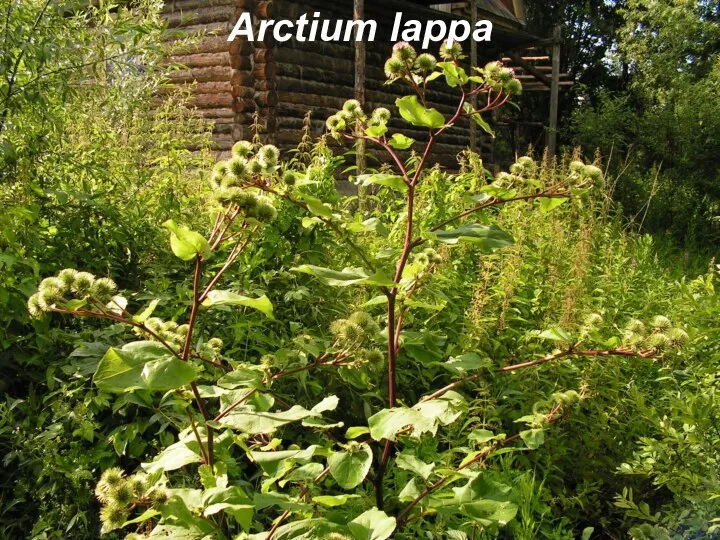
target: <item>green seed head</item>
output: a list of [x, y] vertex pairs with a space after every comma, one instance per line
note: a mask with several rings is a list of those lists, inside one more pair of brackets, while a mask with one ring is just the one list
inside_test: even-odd
[[384, 68], [387, 79], [396, 79], [404, 74], [405, 67], [403, 61], [394, 57], [392, 57], [386, 61]]
[[114, 281], [108, 278], [98, 278], [93, 284], [91, 288], [91, 295], [101, 302], [106, 303], [113, 297], [117, 290], [117, 286]]
[[345, 102], [343, 106], [343, 110], [354, 115], [356, 114], [358, 110], [362, 110], [362, 107], [359, 101], [355, 99], [350, 99]]
[[39, 298], [39, 294], [34, 294], [29, 298], [27, 306], [31, 318], [38, 318], [43, 315], [44, 311]]
[[426, 75], [432, 72], [436, 68], [437, 62], [436, 58], [433, 55], [426, 53], [419, 55], [415, 61], [415, 69], [422, 74]]
[[366, 333], [374, 333], [378, 330], [378, 326], [372, 317], [372, 316], [365, 312], [359, 311], [352, 314], [349, 318], [349, 322], [358, 326]]
[[253, 152], [253, 146], [251, 142], [247, 141], [238, 141], [233, 145], [232, 150], [232, 156], [240, 158], [247, 158], [251, 156]]
[[662, 315], [658, 315], [653, 318], [650, 323], [652, 327], [662, 331], [670, 329], [672, 326], [671, 321], [666, 317]]
[[339, 319], [332, 322], [330, 326], [330, 332], [337, 338], [343, 338], [345, 334], [345, 328], [347, 325], [348, 321], [344, 319]]
[[40, 293], [41, 292], [46, 289], [50, 289], [57, 290], [63, 292], [69, 290], [63, 281], [57, 277], [50, 277], [42, 280], [39, 286]]
[[38, 303], [42, 308], [46, 310], [51, 307], [51, 306], [60, 302], [63, 300], [63, 295], [61, 290], [55, 287], [48, 285], [39, 291], [37, 297]]
[[246, 215], [256, 208], [258, 204], [258, 200], [256, 196], [251, 193], [246, 192], [242, 192], [233, 197], [232, 202], [238, 206]]
[[229, 173], [234, 180], [238, 182], [241, 182], [247, 178], [248, 172], [248, 167], [247, 162], [245, 158], [237, 157], [233, 157], [228, 163]]
[[274, 220], [277, 216], [277, 212], [273, 205], [265, 202], [260, 202], [254, 210], [253, 212], [255, 217], [262, 222], [269, 222]]
[[587, 177], [591, 178], [595, 181], [601, 181], [603, 177], [602, 171], [599, 167], [592, 165], [586, 165], [584, 168], [584, 173]]
[[183, 336], [183, 337], [187, 335], [189, 331], [189, 326], [188, 324], [184, 324], [177, 327], [176, 332], [178, 335]]
[[100, 513], [100, 519], [103, 525], [101, 532], [106, 533], [119, 528], [123, 525], [127, 518], [128, 513], [126, 509], [116, 504], [110, 503], [103, 507]]
[[416, 59], [417, 55], [416, 51], [413, 46], [406, 42], [397, 42], [393, 47], [393, 57], [399, 60], [404, 63], [408, 63], [410, 64]]
[[505, 84], [514, 79], [514, 72], [511, 68], [501, 67], [498, 76], [498, 80]]
[[71, 290], [75, 280], [75, 278], [78, 272], [74, 269], [65, 269], [58, 273], [57, 277], [62, 283], [65, 290]]
[[95, 277], [91, 274], [87, 272], [78, 272], [75, 277], [72, 289], [79, 297], [84, 297], [90, 294], [95, 280]]
[[346, 127], [346, 123], [344, 119], [338, 114], [332, 116], [327, 119], [326, 124], [327, 129], [333, 132], [343, 131]]
[[373, 119], [380, 123], [387, 123], [391, 117], [391, 112], [387, 108], [381, 107], [374, 110], [372, 114], [372, 119]]
[[297, 176], [295, 172], [291, 170], [285, 170], [282, 177], [282, 181], [288, 186], [293, 186], [296, 184], [297, 180]]
[[213, 173], [218, 175], [219, 176], [223, 176], [229, 173], [228, 164], [226, 161], [220, 161], [215, 164], [213, 168]]
[[173, 332], [177, 330], [178, 326], [178, 324], [174, 321], [165, 321], [163, 325], [162, 329], [167, 332]]
[[108, 498], [110, 501], [122, 506], [127, 506], [133, 503], [136, 498], [134, 494], [133, 487], [129, 481], [123, 479], [119, 484], [108, 491]]
[[145, 479], [138, 475], [136, 475], [127, 480], [131, 488], [133, 493], [136, 498], [141, 498], [144, 494], [147, 488]]
[[439, 54], [442, 59], [448, 61], [452, 61], [460, 59], [463, 57], [463, 52], [462, 47], [459, 43], [455, 42], [449, 46], [447, 40], [441, 45]]
[[161, 505], [166, 503], [169, 498], [169, 494], [165, 488], [159, 487], [155, 487], [150, 494], [150, 498], [154, 505]]
[[164, 322], [159, 318], [155, 317], [151, 317], [145, 321], [144, 325], [150, 330], [157, 333], [163, 330]]
[[670, 339], [664, 334], [660, 333], [656, 333], [648, 337], [645, 343], [650, 348], [662, 349], [670, 345]]
[[486, 64], [484, 68], [487, 77], [495, 80], [499, 79], [501, 71], [503, 68], [502, 63], [498, 61], [494, 61]]
[[571, 172], [575, 172], [577, 173], [584, 172], [585, 166], [585, 165], [582, 161], [578, 160], [575, 160], [570, 163], [569, 168]]
[[276, 166], [280, 157], [280, 153], [277, 147], [273, 145], [264, 145], [259, 151], [257, 155], [258, 161], [262, 164], [264, 168]]
[[217, 351], [221, 350], [223, 346], [223, 341], [219, 338], [214, 337], [209, 340], [208, 339], [208, 344], [213, 350]]
[[348, 321], [345, 326], [344, 331], [344, 339], [351, 341], [356, 341], [362, 338], [364, 333], [363, 329], [358, 324]]
[[644, 335], [646, 331], [645, 326], [643, 322], [637, 319], [631, 319], [626, 326], [626, 330], [630, 332], [635, 334]]
[[252, 175], [259, 175], [263, 173], [264, 167], [263, 163], [256, 158], [251, 160], [248, 164], [248, 169]]
[[679, 347], [685, 344], [689, 339], [688, 334], [683, 330], [679, 328], [672, 328], [666, 332], [669, 342], [670, 346]]
[[596, 328], [602, 324], [603, 320], [602, 316], [596, 313], [592, 313], [585, 318], [584, 323], [585, 326], [591, 328]]
[[120, 485], [124, 480], [124, 474], [121, 468], [113, 467], [104, 471], [100, 478], [96, 487], [95, 493], [99, 500], [104, 503], [103, 498], [107, 501], [107, 494], [113, 489]]
[[522, 83], [517, 79], [513, 78], [504, 84], [504, 89], [506, 93], [513, 96], [522, 94]]

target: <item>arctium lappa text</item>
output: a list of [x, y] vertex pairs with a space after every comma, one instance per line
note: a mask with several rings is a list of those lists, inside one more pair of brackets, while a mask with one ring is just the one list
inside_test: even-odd
[[[251, 14], [247, 12], [241, 15], [229, 36], [228, 41], [243, 38], [249, 41], [263, 41], [271, 37], [278, 42], [285, 42], [295, 38], [298, 42], [313, 41], [337, 42], [342, 41], [362, 41], [371, 42], [376, 40], [378, 24], [375, 20], [357, 20], [323, 19], [320, 12], [314, 12], [311, 17], [304, 13], [297, 20], [281, 19], [269, 19], [261, 20], [255, 29]], [[471, 39], [479, 42], [491, 40], [493, 26], [491, 21], [479, 20], [474, 27], [466, 20], [458, 19], [452, 21], [404, 19], [402, 12], [397, 12], [395, 17], [391, 34], [385, 38], [392, 42], [401, 41], [421, 43], [422, 48], [427, 48], [433, 43], [447, 40], [449, 45]]]

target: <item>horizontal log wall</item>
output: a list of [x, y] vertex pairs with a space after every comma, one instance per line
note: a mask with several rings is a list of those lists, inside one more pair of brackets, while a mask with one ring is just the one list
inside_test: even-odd
[[[271, 37], [263, 42], [249, 42], [240, 38], [228, 43], [227, 38], [239, 16], [246, 11], [252, 14], [255, 28], [263, 18], [296, 20], [305, 12], [310, 17], [319, 10], [322, 19], [352, 20], [352, 0], [294, 2], [287, 0], [167, 0], [164, 15], [171, 29], [182, 34], [203, 33], [193, 48], [179, 52], [172, 60], [183, 67], [170, 75], [174, 83], [192, 86], [194, 104], [202, 115], [215, 123], [214, 139], [220, 152], [227, 152], [235, 141], [252, 137], [253, 114], [257, 111], [267, 139], [286, 149], [299, 143], [304, 115], [311, 110], [313, 135], [323, 133], [326, 118], [337, 111], [354, 93], [354, 46], [352, 42], [299, 42], [294, 39], [283, 43], [274, 43]], [[366, 19], [377, 20], [378, 28], [375, 41], [367, 43], [366, 78], [366, 97], [368, 110], [381, 106], [388, 107], [396, 117], [395, 98], [412, 93], [405, 84], [385, 85], [384, 64], [392, 49], [390, 38], [395, 12], [403, 10], [406, 18], [417, 18], [419, 14], [408, 11], [408, 5], [388, 0], [384, 2], [366, 2]], [[463, 119], [439, 141], [431, 158], [446, 164], [452, 164], [457, 153], [469, 145], [468, 121]], [[458, 101], [457, 91], [445, 87], [439, 79], [433, 84], [428, 96], [430, 103], [448, 119], [453, 113]], [[395, 117], [389, 127], [422, 141], [427, 135], [426, 131], [413, 128]], [[433, 18], [448, 18], [447, 14], [433, 12]]]

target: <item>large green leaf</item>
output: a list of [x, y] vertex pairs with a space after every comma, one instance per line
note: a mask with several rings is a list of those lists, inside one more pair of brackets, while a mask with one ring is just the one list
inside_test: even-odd
[[436, 234], [438, 241], [447, 244], [456, 244], [462, 241], [473, 243], [480, 247], [483, 251], [488, 252], [514, 245], [514, 238], [509, 234], [495, 225], [471, 224], [466, 224], [455, 229], [444, 231], [438, 231]]
[[406, 150], [410, 148], [416, 141], [411, 138], [399, 133], [395, 133], [392, 137], [388, 143], [390, 147], [400, 150]]
[[332, 211], [330, 207], [314, 196], [302, 193], [296, 193], [295, 198], [300, 201], [304, 202], [310, 212], [315, 215], [327, 219], [332, 218]]
[[384, 540], [390, 537], [396, 528], [396, 519], [387, 515], [385, 512], [381, 511], [376, 508], [372, 508], [351, 521], [348, 525], [351, 533], [356, 540]]
[[454, 373], [465, 372], [492, 367], [492, 360], [486, 356], [481, 356], [473, 351], [456, 357], [451, 357], [448, 361], [443, 364], [443, 367]]
[[264, 295], [258, 298], [250, 298], [231, 291], [217, 290], [211, 290], [202, 304], [205, 308], [220, 305], [236, 305], [248, 307], [258, 310], [269, 318], [274, 320], [273, 313], [273, 306], [269, 299]]
[[202, 461], [201, 455], [189, 448], [185, 442], [179, 441], [169, 446], [159, 454], [155, 458], [152, 462], [142, 464], [142, 468], [149, 474], [159, 471], [173, 471], [181, 468], [186, 465], [193, 463], [198, 463]]
[[461, 512], [487, 528], [492, 525], [504, 525], [515, 518], [518, 507], [512, 500], [512, 490], [509, 486], [486, 478], [486, 474], [478, 474], [463, 486], [451, 489], [454, 493], [453, 504], [459, 504]]
[[556, 197], [552, 198], [544, 197], [538, 199], [538, 207], [542, 213], [548, 213], [569, 200], [568, 198], [560, 198]]
[[428, 480], [435, 467], [435, 463], [428, 464], [419, 459], [412, 454], [403, 452], [396, 457], [396, 464], [402, 469], [407, 470], [421, 476], [424, 480]]
[[361, 186], [366, 186], [374, 184], [389, 187], [394, 190], [402, 192], [407, 191], [408, 187], [404, 180], [401, 176], [379, 173], [374, 174], [366, 174], [357, 176], [357, 181]]
[[329, 285], [342, 287], [346, 286], [357, 285], [394, 286], [393, 281], [380, 270], [371, 276], [363, 268], [346, 268], [341, 271], [338, 271], [312, 265], [302, 265], [291, 269], [291, 271], [313, 275]]
[[396, 99], [396, 104], [402, 117], [408, 122], [415, 126], [426, 127], [432, 129], [436, 129], [445, 125], [445, 120], [442, 114], [435, 109], [427, 109], [420, 104], [416, 95], [412, 95]]
[[162, 225], [171, 232], [170, 241], [172, 251], [176, 256], [185, 261], [193, 260], [197, 255], [204, 256], [210, 252], [210, 247], [206, 239], [201, 235], [185, 226], [178, 225], [172, 220], [168, 220]]
[[255, 411], [247, 407], [238, 407], [226, 416], [222, 418], [221, 423], [223, 427], [229, 427], [251, 435], [260, 434], [267, 434], [272, 433], [282, 426], [294, 422], [303, 420], [312, 417], [319, 417], [320, 413], [308, 410], [298, 405], [296, 405], [286, 411], [276, 413], [268, 412]]
[[126, 392], [139, 389], [151, 391], [165, 391], [179, 388], [188, 384], [196, 378], [197, 374], [196, 369], [190, 364], [182, 361], [175, 357], [162, 345], [156, 342], [148, 341], [140, 341], [124, 345], [121, 349], [109, 348], [101, 360], [94, 375], [93, 380], [99, 389], [110, 392]]
[[358, 445], [350, 445], [347, 451], [333, 453], [328, 459], [328, 464], [330, 473], [340, 486], [344, 489], [352, 489], [359, 485], [366, 477], [372, 464], [372, 451], [367, 443]]
[[453, 88], [467, 83], [469, 79], [464, 69], [452, 62], [439, 62], [437, 65], [443, 72], [445, 76], [446, 82], [449, 86]]
[[452, 390], [437, 398], [419, 403], [411, 408], [403, 407], [398, 407], [391, 409], [383, 409], [368, 419], [371, 437], [378, 441], [385, 439], [396, 440], [398, 433], [402, 432], [413, 437], [419, 437], [424, 433], [429, 432], [434, 435], [440, 425], [447, 425], [455, 421], [462, 412], [465, 405], [464, 398]]

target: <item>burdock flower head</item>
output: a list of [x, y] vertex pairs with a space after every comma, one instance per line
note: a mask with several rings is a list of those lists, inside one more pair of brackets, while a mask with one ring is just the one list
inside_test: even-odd
[[265, 168], [271, 168], [277, 166], [280, 155], [278, 148], [273, 145], [265, 145], [261, 147], [257, 154], [256, 159]]
[[441, 46], [439, 54], [442, 59], [448, 61], [454, 61], [462, 59], [464, 57], [462, 47], [459, 43], [455, 42], [454, 41], [451, 45], [446, 39]]
[[386, 76], [389, 79], [394, 80], [402, 76], [404, 72], [405, 68], [403, 61], [393, 56], [386, 61], [384, 68]]
[[433, 55], [426, 53], [419, 55], [415, 61], [415, 69], [422, 74], [426, 75], [432, 72], [436, 68], [437, 62], [436, 58]]
[[247, 141], [238, 141], [233, 145], [232, 150], [232, 156], [240, 158], [248, 158], [252, 156], [253, 150], [253, 146], [251, 142]]
[[406, 42], [397, 42], [393, 47], [393, 57], [403, 62], [408, 64], [413, 62], [417, 56], [416, 51], [413, 46]]

